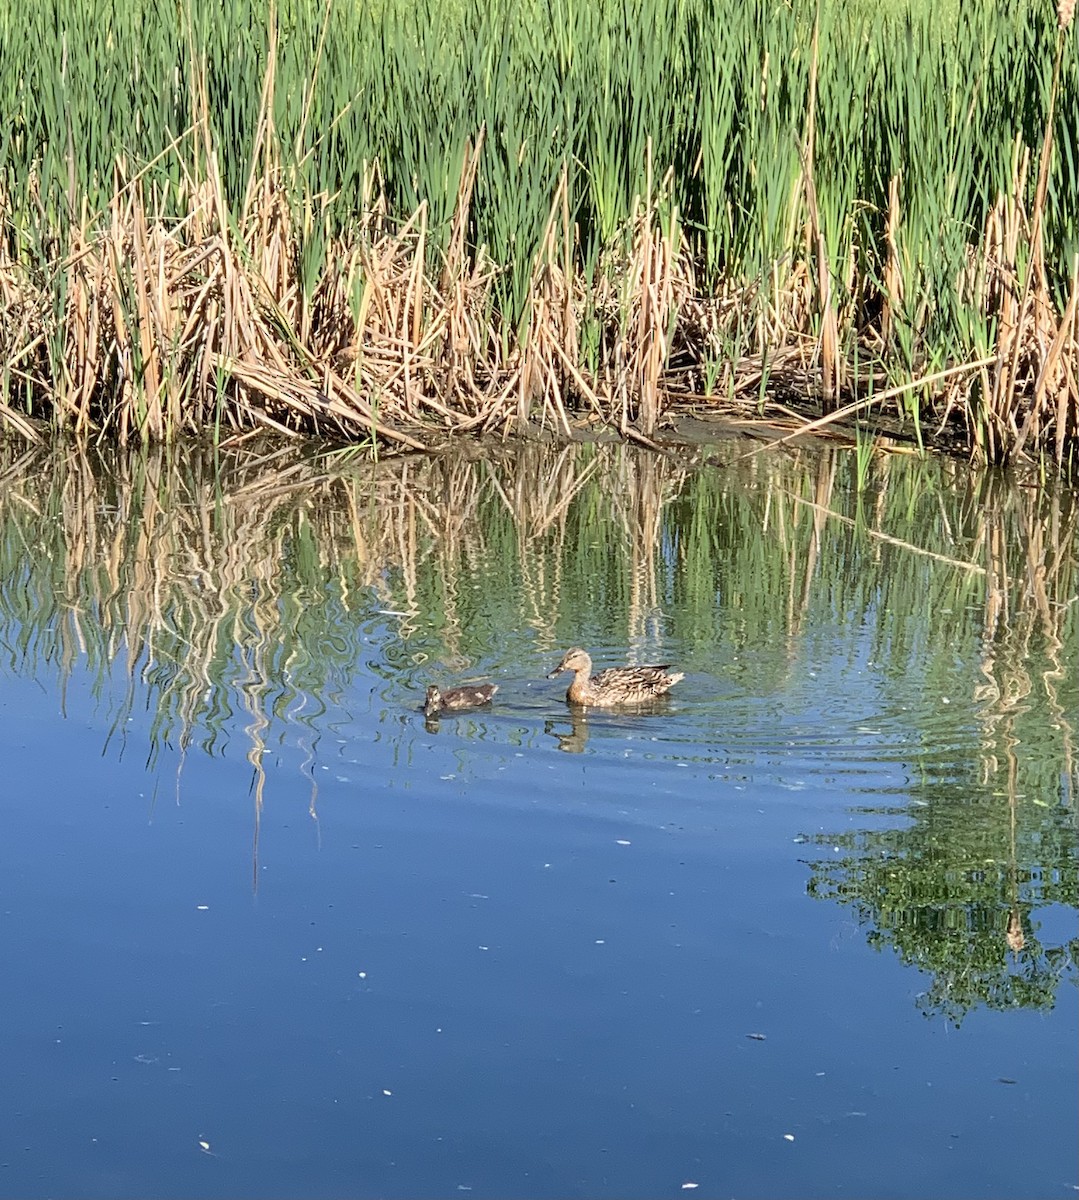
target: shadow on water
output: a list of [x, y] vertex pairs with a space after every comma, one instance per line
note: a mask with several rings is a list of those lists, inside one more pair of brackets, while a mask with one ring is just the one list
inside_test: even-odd
[[[1074, 910], [1078, 887], [1076, 813], [1079, 626], [1076, 496], [947, 463], [880, 457], [860, 488], [853, 455], [812, 449], [747, 456], [740, 445], [662, 458], [619, 445], [551, 446], [526, 443], [475, 454], [356, 464], [295, 447], [102, 458], [75, 450], [3, 452], [0, 480], [0, 667], [64, 694], [74, 672], [88, 673], [110, 729], [107, 751], [123, 754], [133, 712], [149, 712], [149, 770], [173, 762], [178, 788], [187, 754], [221, 755], [239, 743], [252, 769], [256, 829], [267, 798], [267, 761], [290, 741], [301, 750], [312, 816], [318, 816], [317, 766], [371, 711], [402, 761], [411, 761], [419, 734], [553, 749], [580, 756], [645, 752], [651, 761], [701, 764], [723, 782], [755, 778], [796, 789], [808, 778], [839, 778], [851, 794], [851, 826], [803, 831], [809, 895], [849, 908], [868, 939], [930, 975], [921, 1006], [958, 1022], [973, 1007], [1051, 1006], [1062, 979], [1074, 976], [1079, 941], [1041, 936], [1032, 912], [1058, 904]], [[670, 706], [632, 716], [575, 713], [542, 678], [569, 644], [592, 647], [598, 663], [675, 661], [688, 675]], [[498, 679], [494, 709], [424, 721], [418, 708], [425, 685]]]

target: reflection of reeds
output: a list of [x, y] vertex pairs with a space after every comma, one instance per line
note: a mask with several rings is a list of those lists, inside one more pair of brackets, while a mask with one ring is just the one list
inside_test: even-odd
[[[1073, 803], [1076, 777], [1076, 734], [1074, 713], [1059, 699], [1059, 684], [1068, 682], [1064, 629], [1073, 609], [1079, 606], [1079, 591], [1074, 550], [1079, 534], [1075, 510], [1062, 505], [1060, 495], [1050, 493], [1022, 505], [1015, 504], [1010, 491], [995, 496], [990, 484], [987, 495], [973, 498], [973, 505], [985, 504], [976, 527], [987, 571], [981, 672], [985, 680], [975, 692], [982, 704], [987, 776], [998, 774], [997, 748], [1005, 746], [1009, 795], [1015, 792], [1013, 747], [1019, 743], [1016, 717], [1028, 708], [1033, 693], [1043, 697], [1060, 738], [1062, 786], [1068, 803]], [[1013, 552], [1016, 545], [1022, 546], [1021, 558]]]
[[[292, 726], [311, 764], [330, 709], [344, 696], [363, 653], [360, 623], [380, 612], [396, 633], [377, 667], [404, 698], [432, 671], [463, 671], [501, 659], [516, 670], [592, 632], [647, 657], [669, 636], [676, 638], [692, 669], [709, 669], [720, 645], [748, 648], [755, 688], [780, 687], [799, 668], [795, 650], [806, 628], [853, 621], [873, 630], [875, 656], [924, 674], [950, 670], [960, 642], [983, 664], [978, 690], [988, 773], [1009, 744], [1056, 747], [1041, 758], [1073, 785], [1075, 682], [1065, 669], [1078, 638], [1077, 508], [1071, 492], [1024, 488], [944, 463], [935, 470], [891, 456], [876, 460], [856, 494], [849, 457], [813, 451], [744, 459], [734, 448], [710, 467], [613, 443], [572, 446], [533, 442], [492, 446], [488, 454], [401, 457], [372, 463], [321, 456], [295, 445], [173, 454], [164, 450], [102, 460], [82, 449], [6, 451], [0, 465], [0, 639], [14, 668], [66, 677], [81, 663], [110, 697], [118, 736], [141, 691], [150, 694], [152, 747], [220, 749], [242, 721], [260, 796], [262, 755]], [[841, 510], [857, 494], [857, 517]]]

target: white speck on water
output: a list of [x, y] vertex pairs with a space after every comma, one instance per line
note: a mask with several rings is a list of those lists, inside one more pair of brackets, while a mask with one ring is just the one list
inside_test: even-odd
[[481, 945], [477, 948], [482, 951], [488, 951], [489, 947], [485, 945]]
[[366, 979], [368, 974], [364, 971], [359, 971], [357, 976], [361, 979]]
[[392, 1091], [388, 1089], [382, 1089], [382, 1094], [387, 1097], [392, 1096]]
[[209, 905], [197, 905], [197, 911], [209, 911]]
[[950, 699], [947, 697], [942, 697], [940, 701], [944, 704], [950, 704]]
[[482, 899], [487, 899], [490, 897], [486, 894], [476, 893], [467, 894], [467, 898]]
[[686, 1190], [695, 1189], [699, 1187], [699, 1183], [691, 1181], [687, 1181], [682, 1184], [681, 1187], [682, 1190]]
[[597, 939], [595, 942], [596, 945], [602, 945], [606, 944], [604, 939]]
[[788, 1133], [783, 1135], [784, 1139], [790, 1142], [794, 1142], [795, 1138], [793, 1134]]
[[450, 781], [456, 778], [456, 774], [451, 774], [447, 775], [443, 775], [439, 778], [444, 781]]
[[616, 844], [624, 846], [628, 846], [632, 844], [631, 841], [624, 839], [616, 839]]

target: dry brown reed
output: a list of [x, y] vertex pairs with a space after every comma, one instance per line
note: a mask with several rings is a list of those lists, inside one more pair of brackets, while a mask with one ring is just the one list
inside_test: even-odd
[[[787, 396], [820, 394], [826, 412], [872, 382], [843, 362], [840, 345], [852, 343], [852, 311], [840, 312], [831, 294], [831, 272], [817, 214], [809, 150], [804, 158], [807, 261], [774, 266], [766, 304], [761, 283], [721, 285], [716, 296], [702, 296], [665, 187], [639, 202], [624, 247], [606, 258], [591, 291], [575, 271], [577, 231], [572, 224], [565, 171], [556, 188], [542, 246], [533, 268], [527, 321], [519, 339], [506, 339], [493, 322], [490, 285], [501, 267], [467, 245], [468, 214], [483, 143], [482, 131], [464, 157], [448, 250], [432, 272], [425, 205], [401, 225], [389, 220], [376, 168], [369, 170], [366, 207], [351, 230], [328, 239], [323, 269], [308, 294], [298, 280], [299, 244], [269, 128], [241, 210], [229, 211], [211, 145], [204, 145], [205, 179], [190, 171], [181, 197], [182, 219], [171, 218], [161, 197], [119, 164], [114, 195], [103, 220], [81, 211], [66, 254], [50, 267], [61, 280], [62, 311], [19, 260], [0, 258], [0, 355], [10, 403], [0, 405], [0, 423], [29, 440], [39, 436], [41, 415], [82, 436], [115, 436], [120, 442], [169, 440], [180, 433], [212, 431], [217, 439], [258, 427], [407, 449], [424, 449], [444, 433], [513, 428], [537, 422], [567, 436], [577, 420], [601, 421], [646, 444], [680, 404], [703, 401], [701, 363], [715, 360], [719, 368], [707, 402], [766, 412], [777, 382]], [[1052, 139], [1046, 134], [1032, 213], [1023, 206], [1029, 158], [1017, 150], [1013, 188], [994, 207], [965, 285], [967, 299], [998, 320], [994, 362], [959, 364], [940, 397], [940, 427], [960, 412], [975, 446], [990, 461], [1047, 450], [1062, 464], [1079, 431], [1079, 256], [1073, 264], [1070, 294], [1062, 310], [1053, 301], [1044, 264], [1042, 208]], [[894, 236], [902, 217], [894, 178], [889, 193], [880, 339], [885, 343], [904, 293]], [[580, 349], [582, 313], [600, 323], [598, 358], [590, 367]], [[1030, 270], [1019, 269], [1028, 245]]]

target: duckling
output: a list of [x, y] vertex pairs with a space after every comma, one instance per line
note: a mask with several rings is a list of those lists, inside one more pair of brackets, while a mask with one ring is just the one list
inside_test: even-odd
[[575, 672], [567, 694], [569, 704], [585, 706], [609, 707], [647, 703], [664, 694], [676, 683], [684, 678], [684, 672], [669, 673], [669, 664], [608, 668], [591, 677], [592, 662], [588, 653], [579, 647], [567, 651], [559, 665], [548, 675], [550, 679], [567, 670]]
[[426, 717], [436, 717], [445, 712], [459, 711], [482, 706], [491, 702], [493, 695], [498, 691], [498, 686], [493, 684], [484, 684], [449, 689], [442, 691], [434, 685], [428, 687], [423, 711]]

